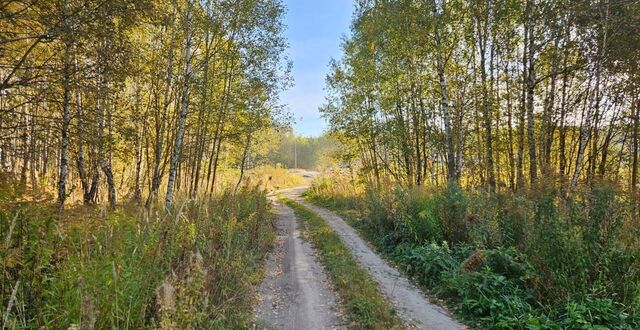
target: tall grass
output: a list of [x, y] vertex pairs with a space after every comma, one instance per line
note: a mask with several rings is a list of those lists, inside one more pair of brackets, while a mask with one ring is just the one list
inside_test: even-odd
[[96, 208], [76, 208], [59, 215], [52, 206], [30, 203], [16, 203], [5, 189], [0, 208], [0, 256], [2, 260], [2, 284], [3, 324], [5, 328], [37, 329], [42, 327], [59, 329], [76, 328], [87, 329], [100, 328], [129, 329], [152, 328], [174, 329], [201, 328], [223, 329], [249, 327], [251, 319], [252, 285], [261, 279], [261, 261], [274, 237], [265, 192], [258, 187], [244, 186], [234, 195], [230, 189], [208, 201], [178, 201], [173, 211], [156, 206], [148, 210], [129, 205], [112, 211]]
[[454, 185], [442, 188], [401, 188], [390, 184], [379, 190], [368, 190], [344, 200], [333, 180], [326, 180], [310, 190], [309, 198], [330, 207], [351, 207], [350, 212], [340, 211], [381, 251], [428, 291], [448, 301], [460, 316], [480, 328], [521, 328], [596, 329], [600, 328], [631, 329], [640, 327], [640, 241], [638, 237], [638, 217], [633, 202], [613, 184], [600, 181], [576, 190], [568, 197], [554, 184], [542, 182], [528, 194], [518, 195], [507, 193], [490, 194], [478, 191], [464, 191]]

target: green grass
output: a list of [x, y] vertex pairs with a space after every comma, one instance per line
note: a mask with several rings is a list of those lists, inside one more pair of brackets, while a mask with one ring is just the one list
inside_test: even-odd
[[342, 242], [337, 234], [319, 217], [296, 202], [282, 197], [283, 202], [293, 209], [304, 231], [310, 240], [320, 252], [322, 261], [340, 297], [343, 301], [350, 321], [355, 328], [370, 329], [387, 329], [402, 328], [402, 324], [389, 303], [382, 295], [378, 288], [377, 284], [369, 275], [356, 261]]
[[361, 192], [358, 197], [326, 179], [311, 189], [305, 197], [310, 201], [333, 210], [342, 216], [387, 259], [427, 292], [447, 302], [456, 315], [472, 328], [484, 329], [637, 329], [640, 324], [640, 245], [634, 233], [638, 219], [632, 214], [633, 207], [615, 187], [602, 183], [583, 188], [569, 200], [544, 187], [529, 195], [489, 194], [452, 188], [438, 189], [410, 189], [391, 186], [381, 190]]
[[5, 310], [12, 299], [14, 307], [4, 316], [4, 326], [9, 329], [67, 329], [76, 326], [100, 329], [228, 329], [249, 328], [252, 322], [253, 289], [263, 276], [263, 259], [275, 237], [265, 191], [256, 187], [243, 186], [237, 194], [227, 191], [206, 201], [177, 201], [175, 210], [168, 211], [158, 205], [148, 210], [132, 205], [123, 205], [112, 211], [95, 207], [74, 207], [60, 214], [54, 206], [43, 203], [15, 202], [16, 197], [2, 198], [3, 190], [0, 186], [0, 269], [2, 273], [0, 302]]

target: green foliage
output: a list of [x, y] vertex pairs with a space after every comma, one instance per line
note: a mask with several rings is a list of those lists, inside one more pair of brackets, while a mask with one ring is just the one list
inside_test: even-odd
[[274, 237], [265, 193], [258, 188], [245, 186], [235, 195], [230, 190], [206, 202], [181, 202], [173, 212], [153, 207], [149, 210], [127, 207], [106, 213], [97, 209], [83, 208], [71, 210], [61, 215], [48, 207], [31, 204], [4, 204], [0, 211], [0, 227], [4, 244], [1, 251], [3, 276], [2, 287], [3, 306], [7, 306], [14, 286], [19, 285], [6, 325], [21, 328], [68, 328], [74, 325], [101, 328], [212, 328], [223, 329], [249, 326], [251, 318], [251, 289], [261, 276], [261, 260]]
[[[630, 329], [638, 327], [640, 292], [640, 243], [620, 230], [637, 220], [631, 213], [632, 207], [612, 185], [603, 182], [576, 190], [569, 198], [552, 186], [540, 187], [530, 196], [463, 191], [452, 185], [439, 190], [387, 188], [360, 194], [361, 203], [348, 203], [361, 207], [352, 211], [338, 210], [372, 243], [423, 288], [448, 302], [456, 313], [471, 325], [484, 329]], [[312, 190], [310, 199], [330, 201], [324, 204], [331, 207], [348, 204], [330, 200], [343, 197], [335, 186]]]
[[393, 252], [391, 258], [408, 274], [416, 281], [425, 287], [431, 289], [437, 286], [443, 279], [443, 275], [456, 270], [460, 264], [452, 255], [451, 251], [446, 244], [440, 245], [434, 243], [426, 245], [420, 245], [414, 246], [407, 244], [398, 245]]
[[562, 327], [569, 329], [608, 329], [612, 328], [619, 329], [631, 329], [635, 327], [627, 322], [628, 316], [619, 310], [621, 306], [617, 306], [615, 302], [611, 299], [600, 299], [587, 296], [584, 300], [579, 302], [571, 301], [567, 303], [565, 307], [559, 323]]
[[495, 273], [488, 268], [485, 268], [479, 272], [463, 272], [455, 274], [447, 279], [440, 290], [460, 301], [456, 311], [482, 328], [505, 329], [511, 329], [520, 327], [526, 322], [532, 307], [528, 302], [531, 298], [531, 294], [516, 281]]
[[338, 145], [333, 139], [326, 135], [315, 137], [296, 136], [292, 131], [285, 131], [278, 134], [275, 138], [280, 140], [270, 146], [270, 150], [266, 158], [270, 164], [278, 164], [285, 168], [294, 168], [319, 170], [331, 167], [335, 165], [334, 156]]
[[467, 198], [458, 184], [449, 184], [442, 193], [438, 194], [436, 198], [436, 211], [444, 238], [448, 241], [454, 244], [464, 242], [468, 239]]

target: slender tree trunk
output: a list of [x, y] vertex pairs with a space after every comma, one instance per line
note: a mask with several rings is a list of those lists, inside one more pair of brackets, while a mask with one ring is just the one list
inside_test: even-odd
[[640, 123], [640, 101], [637, 95], [635, 97], [635, 107], [633, 119], [632, 149], [631, 187], [633, 192], [637, 194], [638, 188], [638, 170], [639, 156], [638, 156], [640, 149], [639, 143]]
[[37, 104], [33, 109], [33, 115], [31, 120], [30, 133], [29, 153], [30, 167], [30, 177], [32, 188], [32, 190], [35, 194], [38, 190], [38, 184], [36, 175], [37, 161], [37, 154], [36, 147], [37, 149], [36, 128], [36, 121], [38, 117], [37, 115], [38, 109]]
[[165, 135], [167, 123], [167, 114], [171, 101], [171, 90], [173, 78], [174, 56], [174, 49], [173, 51], [175, 33], [172, 27], [168, 24], [167, 29], [170, 29], [170, 40], [168, 46], [168, 58], [165, 79], [165, 83], [163, 97], [163, 104], [160, 119], [156, 114], [156, 120], [161, 121], [156, 123], [156, 142], [154, 146], [154, 163], [153, 172], [150, 190], [145, 204], [148, 208], [153, 200], [157, 198], [158, 190], [162, 180], [162, 175], [161, 164], [163, 160], [163, 155]]
[[213, 165], [212, 182], [211, 180], [210, 195], [212, 195], [215, 191], [215, 184], [216, 184], [218, 168], [220, 156], [222, 141], [222, 137], [219, 137], [215, 148], [215, 155]]
[[541, 157], [541, 171], [543, 174], [547, 174], [551, 172], [551, 151], [553, 143], [553, 139], [555, 130], [555, 124], [552, 117], [554, 112], [556, 99], [555, 100], [557, 80], [557, 73], [559, 65], [559, 56], [557, 55], [557, 51], [560, 41], [560, 33], [557, 34], [554, 40], [554, 44], [551, 69], [551, 80], [548, 93], [545, 99], [544, 113], [543, 118], [544, 122], [542, 126], [543, 128], [542, 141], [543, 145]]
[[62, 117], [61, 140], [60, 161], [60, 167], [58, 187], [58, 200], [59, 208], [63, 210], [66, 197], [66, 181], [68, 173], [68, 162], [69, 130], [71, 119], [70, 101], [71, 95], [71, 72], [72, 60], [71, 56], [72, 42], [70, 16], [69, 18], [67, 4], [65, 1], [63, 10], [64, 20], [64, 42], [65, 46], [64, 50], [63, 69], [63, 93], [62, 108], [63, 112]]
[[488, 22], [485, 21], [483, 26], [478, 17], [477, 25], [478, 39], [478, 43], [480, 55], [480, 63], [482, 95], [483, 99], [482, 102], [485, 134], [486, 160], [486, 169], [487, 181], [490, 191], [495, 192], [496, 186], [493, 154], [492, 141], [492, 122], [487, 78], [486, 65], [486, 51], [488, 40], [487, 34]]
[[597, 164], [597, 157], [598, 142], [600, 138], [599, 134], [601, 117], [600, 116], [600, 84], [599, 79], [600, 75], [598, 72], [597, 77], [595, 99], [593, 107], [595, 109], [594, 113], [594, 117], [591, 137], [591, 150], [589, 154], [589, 165], [587, 175], [588, 180], [593, 178]]
[[251, 140], [252, 134], [248, 132], [247, 136], [246, 141], [244, 148], [243, 153], [240, 170], [240, 175], [234, 189], [234, 194], [236, 194], [243, 180], [248, 156], [251, 144]]
[[[22, 160], [22, 166], [20, 172], [20, 186], [26, 189], [27, 181], [27, 174], [29, 166], [29, 159], [30, 153], [28, 149], [29, 141], [29, 128], [33, 124], [30, 125], [28, 118], [28, 108], [30, 107], [25, 106], [25, 112], [22, 116], [23, 123], [24, 127], [23, 131], [21, 135]], [[30, 116], [33, 118], [33, 115]]]
[[[436, 43], [437, 72], [439, 80], [441, 101], [441, 108], [443, 113], [445, 130], [447, 165], [447, 177], [448, 181], [457, 183], [459, 179], [456, 174], [455, 153], [452, 134], [451, 119], [447, 82], [445, 74], [445, 65], [443, 57], [440, 53], [442, 52], [442, 46], [439, 28], [436, 27], [435, 37]], [[434, 6], [434, 13], [437, 15], [441, 15], [436, 12], [436, 8]]]
[[234, 60], [227, 60], [225, 63], [225, 77], [222, 98], [219, 109], [219, 115], [215, 127], [214, 145], [212, 153], [213, 163], [213, 168], [210, 188], [209, 193], [210, 197], [214, 193], [217, 176], [219, 162], [222, 142], [223, 142], [223, 137], [225, 130], [225, 123], [229, 105], [229, 102], [232, 84], [235, 72], [234, 70], [236, 64]]
[[534, 98], [536, 74], [535, 67], [535, 24], [535, 0], [528, 0], [528, 21], [529, 27], [528, 32], [529, 36], [528, 59], [527, 96], [527, 129], [529, 152], [529, 171], [531, 184], [536, 183], [538, 174], [537, 167], [536, 142], [535, 135]]
[[[584, 156], [591, 134], [593, 116], [591, 112], [593, 108], [597, 117], [599, 115], [600, 97], [601, 69], [602, 61], [605, 55], [605, 51], [607, 43], [607, 28], [604, 26], [607, 25], [609, 10], [607, 5], [602, 17], [603, 21], [600, 28], [601, 40], [598, 41], [598, 51], [595, 66], [595, 85], [594, 90], [591, 95], [587, 111], [586, 112], [585, 125], [581, 126], [579, 147], [574, 175], [570, 187], [572, 189], [577, 185], [581, 172], [583, 166]], [[588, 170], [590, 173], [592, 167], [596, 165], [590, 161]], [[597, 118], [596, 119], [596, 126], [594, 129], [594, 135], [597, 130]], [[586, 87], [590, 89], [590, 84]], [[594, 153], [591, 157], [595, 157]]]
[[517, 180], [517, 189], [522, 190], [525, 184], [524, 173], [524, 154], [525, 132], [526, 97], [527, 93], [526, 84], [528, 80], [527, 75], [528, 74], [527, 67], [527, 60], [529, 43], [528, 42], [529, 35], [528, 30], [528, 25], [524, 24], [524, 41], [523, 45], [524, 49], [522, 57], [522, 85], [521, 92], [520, 109], [518, 117], [518, 140], [516, 182]]
[[[578, 150], [577, 152], [575, 168], [572, 180], [571, 179], [570, 189], [573, 189], [577, 184], [579, 180], [583, 165], [584, 158], [584, 154], [589, 140], [589, 136], [591, 124], [591, 111], [590, 107], [585, 99], [585, 104], [583, 110], [583, 117], [579, 133]], [[590, 81], [587, 88], [590, 88]], [[588, 98], [589, 96], [585, 97]]]
[[98, 122], [99, 147], [98, 154], [98, 160], [99, 166], [103, 173], [104, 173], [107, 184], [108, 192], [108, 201], [111, 208], [115, 207], [116, 203], [115, 182], [111, 166], [111, 162], [106, 153], [105, 138], [104, 134], [105, 126], [105, 110], [110, 111], [108, 106], [106, 89], [108, 88], [103, 72], [99, 77], [100, 81], [99, 94], [100, 99], [98, 102], [98, 109], [97, 113], [99, 117]]
[[[136, 166], [135, 170], [134, 193], [133, 200], [139, 203], [142, 199], [142, 166], [144, 154], [143, 142], [145, 137], [147, 134], [147, 111], [145, 111], [142, 118], [143, 122], [142, 127], [139, 131], [134, 143], [136, 151], [135, 154]], [[140, 97], [140, 90], [136, 90], [136, 106], [137, 112], [140, 112], [141, 102]]]
[[568, 81], [569, 79], [567, 70], [568, 68], [570, 34], [570, 21], [568, 18], [565, 24], [563, 59], [563, 73], [562, 82], [561, 103], [560, 116], [559, 149], [559, 172], [562, 178], [567, 174], [566, 163], [567, 157], [566, 154], [566, 132], [567, 132], [565, 120], [566, 120], [567, 104], [567, 97]]
[[[83, 203], [88, 206], [92, 201], [91, 190], [91, 185], [90, 185], [87, 171], [85, 167], [85, 143], [84, 126], [85, 120], [83, 110], [83, 105], [82, 94], [79, 87], [75, 90], [76, 102], [77, 129], [76, 133], [78, 142], [78, 148], [76, 160], [79, 175], [83, 194]], [[77, 58], [74, 59], [74, 64], [76, 72], [76, 80], [79, 81], [78, 76], [79, 68]]]
[[178, 125], [172, 159], [170, 165], [166, 197], [165, 202], [168, 207], [171, 207], [173, 203], [173, 192], [177, 169], [179, 164], [181, 148], [182, 146], [186, 120], [188, 114], [189, 100], [189, 92], [191, 83], [192, 69], [192, 55], [191, 51], [193, 37], [191, 27], [191, 18], [193, 7], [193, 2], [190, 0], [188, 6], [185, 19], [186, 36], [185, 51], [185, 61], [186, 65], [184, 78], [184, 82], [180, 115], [178, 119]]
[[612, 140], [614, 131], [615, 123], [618, 119], [618, 111], [616, 111], [609, 123], [607, 133], [604, 140], [601, 152], [601, 160], [599, 164], [598, 171], [599, 178], [603, 178], [606, 172], [607, 168], [607, 164], [610, 145]]
[[508, 146], [509, 168], [509, 182], [511, 191], [515, 191], [516, 187], [515, 182], [515, 172], [516, 168], [515, 163], [515, 159], [513, 145], [514, 140], [513, 133], [513, 113], [511, 95], [511, 88], [510, 79], [508, 73], [507, 67], [505, 66], [506, 87], [507, 107], [507, 112]]
[[[209, 86], [209, 62], [211, 51], [211, 41], [210, 32], [207, 28], [205, 35], [205, 49], [203, 71], [204, 69], [203, 78], [203, 89], [198, 122], [199, 122], [199, 130], [201, 130], [199, 135], [200, 141], [196, 142], [198, 146], [196, 151], [195, 164], [195, 174], [193, 178], [191, 197], [196, 197], [199, 189], [200, 181], [200, 175], [205, 144], [205, 135], [206, 129], [204, 120], [207, 107], [210, 101], [208, 96]], [[210, 1], [207, 1], [207, 11], [210, 11]]]

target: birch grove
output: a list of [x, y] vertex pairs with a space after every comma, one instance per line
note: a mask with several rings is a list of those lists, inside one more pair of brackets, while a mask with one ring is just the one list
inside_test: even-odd
[[22, 186], [37, 190], [55, 189], [59, 206], [63, 208], [69, 199], [87, 204], [95, 204], [104, 201], [114, 207], [119, 200], [131, 199], [144, 202], [148, 207], [162, 195], [166, 205], [171, 205], [178, 190], [184, 195], [215, 191], [219, 167], [237, 167], [243, 162], [247, 138], [252, 134], [282, 126], [284, 117], [277, 93], [289, 85], [290, 64], [285, 55], [286, 42], [283, 36], [283, 4], [278, 0], [205, 0], [82, 1], [66, 0], [62, 1], [2, 1], [0, 48], [2, 66], [0, 73], [0, 171], [24, 175]]
[[640, 6], [636, 1], [492, 0], [475, 2], [452, 0], [413, 0], [409, 1], [362, 1], [358, 4], [350, 37], [343, 42], [343, 58], [334, 63], [327, 81], [330, 93], [323, 111], [335, 136], [362, 151], [363, 168], [372, 183], [382, 176], [393, 178], [407, 185], [440, 185], [446, 182], [458, 182], [467, 187], [484, 187], [490, 190], [523, 191], [536, 185], [540, 179], [557, 181], [570, 192], [579, 184], [601, 179], [617, 181], [626, 189], [637, 191], [638, 153], [638, 66], [640, 43], [638, 25]]

